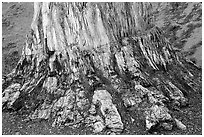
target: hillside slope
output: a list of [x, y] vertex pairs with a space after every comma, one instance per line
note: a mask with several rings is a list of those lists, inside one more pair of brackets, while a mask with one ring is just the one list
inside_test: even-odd
[[32, 20], [33, 14], [33, 3], [3, 3], [2, 6], [2, 74], [4, 75], [9, 73], [16, 65], [20, 57], [22, 48], [25, 43], [26, 34], [27, 34], [30, 29], [30, 25]]

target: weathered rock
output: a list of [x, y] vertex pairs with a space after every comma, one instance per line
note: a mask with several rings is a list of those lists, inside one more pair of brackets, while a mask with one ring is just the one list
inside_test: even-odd
[[47, 89], [47, 92], [52, 94], [56, 89], [57, 91], [57, 78], [55, 77], [48, 77], [45, 81], [43, 85], [43, 87]]
[[174, 119], [177, 127], [182, 130], [186, 130], [187, 129], [185, 125], [180, 121], [178, 119]]
[[164, 123], [166, 122], [162, 123], [161, 126], [166, 130], [170, 130], [168, 131], [172, 130], [173, 126], [172, 124], [168, 123]]
[[143, 116], [140, 117], [145, 117], [146, 125], [147, 130], [149, 130], [156, 125], [160, 123], [164, 126], [163, 127], [167, 129], [168, 130], [170, 130], [172, 127], [171, 123], [167, 123], [165, 124], [162, 122], [166, 121], [170, 122], [173, 121], [172, 117], [169, 113], [169, 112], [168, 108], [164, 105], [163, 101], [167, 100], [165, 96], [161, 93], [156, 90], [149, 90], [140, 85], [135, 85], [135, 91], [131, 93], [129, 92], [125, 93], [127, 94], [123, 96], [124, 105], [127, 107], [131, 107], [136, 106], [136, 111], [142, 112], [139, 114]]
[[105, 124], [103, 119], [98, 115], [95, 116], [91, 115], [89, 116], [85, 119], [85, 124], [86, 122], [87, 126], [91, 126], [93, 128], [93, 132], [97, 133], [102, 131], [105, 127]]
[[56, 102], [53, 107], [53, 109], [63, 108], [66, 107], [70, 109], [72, 109], [75, 101], [74, 94], [75, 93], [70, 93], [69, 95], [62, 97], [59, 98]]
[[3, 104], [7, 102], [7, 107], [10, 108], [11, 108], [13, 104], [18, 98], [20, 94], [20, 90], [21, 86], [19, 83], [15, 83], [11, 85], [4, 90], [2, 97], [2, 102]]
[[129, 108], [127, 107], [131, 107], [135, 105], [139, 102], [141, 102], [141, 99], [139, 98], [131, 97], [126, 96], [122, 98], [124, 99], [123, 100], [125, 107]]
[[20, 135], [20, 132], [15, 132], [15, 135]]
[[96, 90], [95, 92], [94, 90], [93, 100], [93, 104], [98, 105], [99, 105], [101, 113], [102, 113], [105, 118], [105, 125], [113, 131], [116, 132], [121, 132], [123, 129], [123, 124], [120, 116], [115, 105], [112, 102], [112, 98], [110, 94], [111, 93], [109, 93], [105, 90]]
[[151, 128], [152, 127], [159, 123], [160, 122], [167, 121], [171, 121], [173, 120], [170, 114], [169, 115], [169, 111], [166, 107], [162, 106], [154, 105], [145, 112], [146, 114], [145, 113], [146, 119], [146, 126], [147, 130], [150, 130]]
[[89, 113], [93, 115], [97, 113], [96, 112], [95, 105], [92, 104], [89, 110]]
[[53, 94], [58, 96], [62, 96], [66, 94], [65, 93], [66, 91], [62, 89], [58, 88], [59, 89], [55, 90]]
[[83, 110], [84, 110], [84, 109], [89, 107], [89, 102], [87, 98], [85, 96], [85, 91], [83, 90], [79, 90], [77, 95], [76, 96], [76, 102], [78, 109]]
[[6, 81], [5, 79], [2, 79], [2, 84], [3, 86]]
[[188, 101], [184, 96], [181, 90], [178, 89], [175, 85], [170, 82], [168, 82], [168, 83], [171, 88], [171, 90], [169, 94], [172, 100], [179, 102], [179, 104], [177, 105], [181, 106], [187, 104], [187, 100]]
[[94, 122], [93, 127], [94, 128], [93, 132], [97, 133], [102, 131], [105, 127], [105, 125], [100, 121], [99, 121], [95, 123]]

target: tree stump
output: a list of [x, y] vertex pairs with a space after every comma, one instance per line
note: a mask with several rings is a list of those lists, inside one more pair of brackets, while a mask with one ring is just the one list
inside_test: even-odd
[[123, 132], [127, 126], [127, 123], [138, 122], [131, 117], [127, 117], [127, 113], [134, 111], [141, 120], [145, 121], [147, 131], [151, 131], [157, 127], [162, 127], [168, 130], [172, 130], [172, 125], [182, 129], [186, 129], [184, 125], [170, 113], [175, 109], [188, 105], [188, 93], [197, 90], [199, 81], [196, 74], [199, 72], [197, 68], [187, 62], [179, 52], [174, 49], [159, 27], [154, 25], [154, 21], [151, 18], [151, 3], [84, 3], [35, 3], [33, 20], [31, 26], [31, 30], [26, 39], [26, 44], [23, 49], [21, 57], [15, 69], [7, 76], [3, 80], [3, 97], [2, 101], [3, 109], [8, 109], [16, 111], [26, 110], [29, 114], [29, 119], [51, 119], [53, 122], [52, 126], [69, 126], [77, 128], [82, 124], [93, 128], [94, 133], [110, 130], [111, 134], [119, 134]]

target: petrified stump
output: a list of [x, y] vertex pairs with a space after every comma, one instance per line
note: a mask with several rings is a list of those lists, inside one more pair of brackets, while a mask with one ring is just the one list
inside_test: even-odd
[[127, 111], [136, 113], [146, 124], [146, 129], [150, 131], [158, 126], [167, 130], [172, 130], [173, 125], [184, 130], [187, 128], [178, 120], [170, 112], [188, 104], [188, 93], [197, 89], [199, 80], [196, 78], [197, 68], [193, 64], [186, 61], [181, 54], [174, 50], [171, 44], [165, 37], [162, 30], [158, 26], [154, 26], [151, 16], [151, 3], [34, 3], [34, 15], [30, 33], [27, 37], [26, 44], [23, 49], [21, 58], [15, 69], [7, 76], [3, 80], [3, 108], [18, 111], [25, 110], [30, 114], [29, 119], [53, 119], [53, 126], [72, 126], [77, 128], [82, 124], [93, 128], [93, 132], [97, 133], [108, 130], [112, 133], [122, 133], [127, 126], [126, 123], [131, 124], [132, 118], [125, 118]]

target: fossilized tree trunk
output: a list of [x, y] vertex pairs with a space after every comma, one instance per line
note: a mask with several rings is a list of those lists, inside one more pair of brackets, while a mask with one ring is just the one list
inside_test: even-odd
[[192, 92], [198, 87], [192, 65], [188, 68], [189, 64], [174, 49], [164, 36], [162, 31], [158, 26], [154, 26], [154, 21], [151, 17], [151, 3], [34, 3], [34, 14], [30, 33], [27, 37], [26, 44], [23, 49], [21, 58], [15, 70], [3, 79], [3, 105], [4, 109], [12, 109], [16, 111], [25, 110], [30, 114], [29, 119], [49, 119], [53, 120], [53, 125], [80, 126], [82, 123], [93, 128], [94, 132], [98, 132], [110, 130], [111, 132], [120, 133], [135, 120], [128, 115], [128, 111], [133, 112], [139, 117], [146, 122], [146, 126], [147, 130], [157, 127], [162, 127], [169, 130], [175, 125], [182, 129], [186, 129], [183, 124], [171, 115], [172, 108], [178, 109], [188, 103], [188, 92]]

